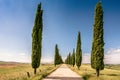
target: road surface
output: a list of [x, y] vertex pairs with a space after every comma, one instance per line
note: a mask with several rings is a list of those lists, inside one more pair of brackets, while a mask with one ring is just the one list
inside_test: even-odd
[[80, 76], [76, 73], [72, 71], [72, 70], [67, 67], [68, 66], [64, 64], [62, 65], [56, 70], [49, 75], [45, 78], [42, 80], [83, 80], [81, 76]]

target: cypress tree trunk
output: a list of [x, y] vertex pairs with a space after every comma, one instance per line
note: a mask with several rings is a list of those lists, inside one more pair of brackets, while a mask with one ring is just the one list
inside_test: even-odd
[[75, 62], [75, 52], [73, 48], [72, 59], [72, 64], [74, 68]]
[[34, 74], [36, 74], [36, 68], [34, 68]]
[[99, 77], [99, 69], [96, 69], [96, 76]]

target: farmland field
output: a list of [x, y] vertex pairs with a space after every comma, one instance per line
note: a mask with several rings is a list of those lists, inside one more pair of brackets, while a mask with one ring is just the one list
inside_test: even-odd
[[[33, 74], [33, 70], [31, 66], [31, 64], [21, 63], [7, 62], [0, 62], [0, 80], [36, 80], [41, 79], [46, 76], [53, 71], [58, 67], [60, 66], [58, 65], [57, 67], [53, 67], [55, 66], [51, 64], [42, 64], [37, 70], [37, 74], [35, 75]], [[30, 74], [30, 78], [28, 78], [27, 73], [28, 71]]]
[[[120, 80], [120, 65], [106, 65], [104, 70], [100, 71], [100, 75], [99, 80]], [[73, 67], [70, 65], [67, 66], [69, 67], [74, 71], [78, 73], [79, 75], [83, 76], [84, 80], [96, 80], [96, 74], [95, 70], [91, 68], [90, 64], [85, 64], [81, 65], [80, 70], [78, 70], [76, 66], [74, 67]]]

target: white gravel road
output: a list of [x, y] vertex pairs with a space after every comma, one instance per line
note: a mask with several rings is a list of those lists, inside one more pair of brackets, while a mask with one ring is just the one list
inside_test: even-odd
[[81, 76], [80, 76], [76, 73], [72, 71], [72, 70], [68, 68], [66, 64], [61, 65], [57, 70], [56, 70], [49, 75], [45, 78], [42, 80], [83, 80]]

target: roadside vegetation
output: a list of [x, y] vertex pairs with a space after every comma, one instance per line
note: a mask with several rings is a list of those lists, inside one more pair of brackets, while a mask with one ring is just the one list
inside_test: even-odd
[[[57, 65], [56, 67], [52, 64], [41, 64], [41, 66], [39, 67], [36, 75], [34, 75], [33, 68], [32, 70], [31, 64], [17, 63], [9, 63], [3, 62], [1, 63], [0, 64], [0, 80], [40, 80], [45, 77], [52, 72], [57, 69], [60, 65]], [[30, 76], [31, 77], [28, 77], [27, 72], [29, 72]]]
[[93, 69], [92, 69], [90, 64], [82, 64], [80, 68], [80, 70], [78, 70], [77, 66], [72, 67], [71, 65], [68, 65], [69, 68], [72, 68], [70, 69], [76, 72], [81, 76], [82, 76], [84, 80], [97, 80], [95, 79], [102, 80], [119, 80], [120, 78], [120, 65], [105, 65], [105, 66], [104, 70], [102, 70], [100, 71], [100, 75], [98, 79], [96, 76], [96, 71]]

